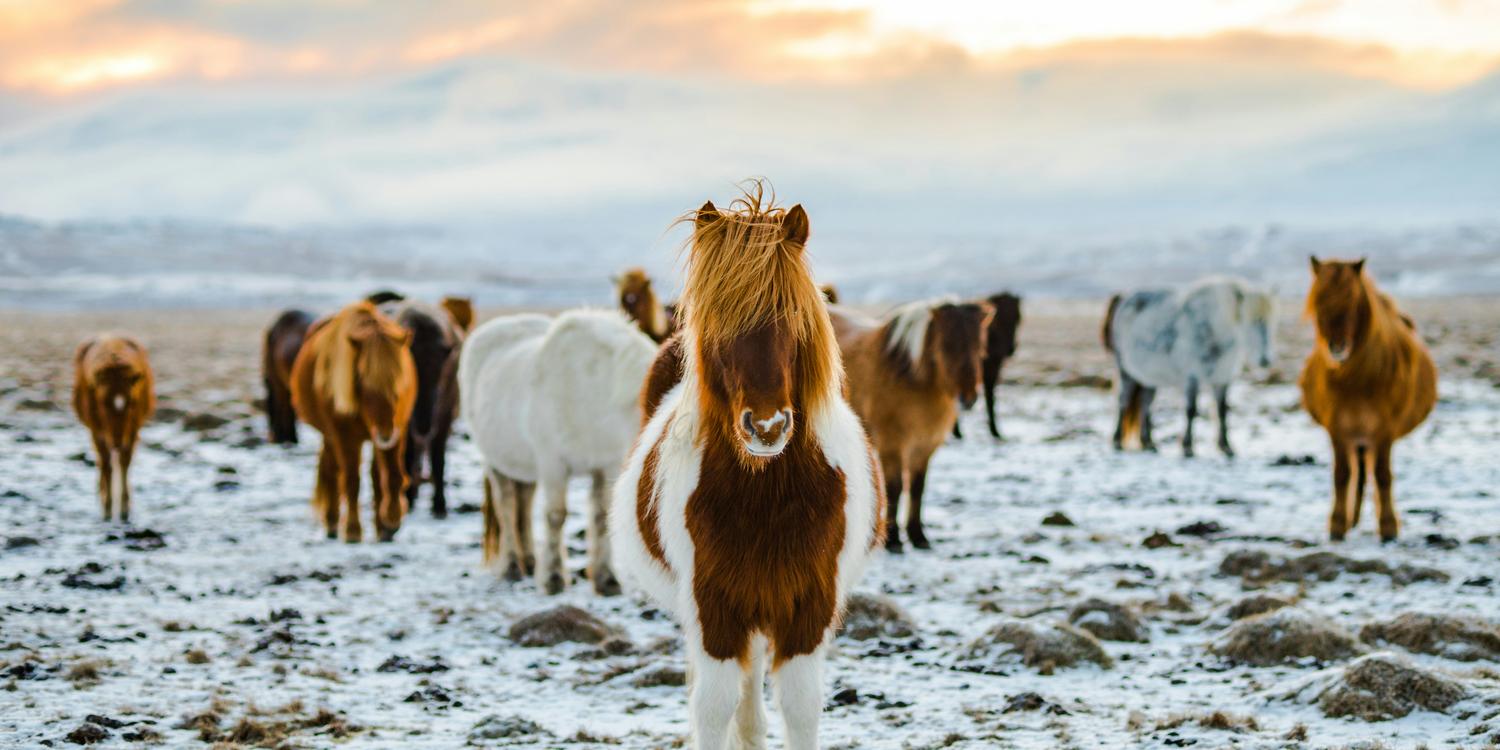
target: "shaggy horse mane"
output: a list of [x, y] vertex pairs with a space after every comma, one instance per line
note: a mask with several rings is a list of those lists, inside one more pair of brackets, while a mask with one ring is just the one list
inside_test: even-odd
[[814, 281], [800, 237], [806, 237], [806, 215], [799, 205], [789, 210], [775, 205], [775, 197], [763, 180], [750, 181], [727, 209], [716, 209], [711, 202], [679, 219], [679, 223], [692, 222], [694, 229], [687, 248], [686, 280], [681, 303], [692, 339], [699, 346], [721, 344], [765, 326], [781, 327], [797, 344], [798, 391], [809, 410], [841, 388], [841, 362], [823, 294]]
[[359, 411], [358, 395], [361, 388], [376, 392], [394, 392], [403, 371], [400, 350], [406, 346], [408, 335], [406, 331], [383, 314], [370, 301], [360, 301], [347, 306], [327, 322], [314, 372], [314, 389], [332, 400], [335, 413], [351, 416]]

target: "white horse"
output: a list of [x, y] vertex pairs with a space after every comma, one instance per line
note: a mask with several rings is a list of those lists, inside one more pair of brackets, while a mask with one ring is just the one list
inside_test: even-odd
[[502, 559], [506, 576], [518, 580], [534, 568], [531, 507], [536, 484], [540, 484], [545, 500], [548, 539], [536, 575], [549, 595], [565, 588], [563, 530], [568, 480], [571, 474], [586, 473], [592, 477], [588, 574], [598, 594], [617, 594], [620, 586], [610, 566], [606, 494], [630, 449], [642, 421], [639, 393], [657, 346], [622, 315], [613, 311], [575, 310], [552, 319], [534, 313], [504, 317], [483, 324], [466, 339], [460, 361], [461, 410], [483, 458], [486, 470], [485, 525], [485, 561]]
[[1216, 403], [1219, 426], [1218, 448], [1228, 457], [1234, 455], [1227, 436], [1228, 387], [1252, 359], [1263, 368], [1272, 365], [1275, 306], [1274, 296], [1239, 279], [1212, 276], [1176, 290], [1150, 289], [1112, 297], [1103, 330], [1104, 345], [1114, 354], [1119, 373], [1119, 417], [1113, 439], [1115, 448], [1120, 449], [1129, 433], [1138, 431], [1143, 449], [1154, 450], [1150, 409], [1157, 387], [1181, 387], [1185, 389], [1187, 422], [1182, 441], [1184, 454], [1193, 456], [1193, 423], [1197, 413], [1197, 395], [1201, 384], [1211, 386]]

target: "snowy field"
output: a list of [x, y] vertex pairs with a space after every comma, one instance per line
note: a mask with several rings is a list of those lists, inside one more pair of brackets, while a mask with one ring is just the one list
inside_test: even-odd
[[[1324, 531], [1330, 485], [1326, 440], [1299, 409], [1295, 386], [1285, 383], [1304, 351], [1305, 335], [1283, 345], [1279, 377], [1237, 387], [1231, 435], [1240, 456], [1231, 462], [1214, 452], [1211, 419], [1199, 425], [1199, 459], [1180, 457], [1181, 397], [1165, 393], [1157, 402], [1159, 455], [1112, 452], [1113, 396], [1097, 379], [1109, 374], [1096, 343], [1094, 307], [1028, 312], [1013, 380], [1001, 389], [1003, 443], [988, 438], [978, 411], [965, 415], [966, 438], [943, 447], [928, 474], [927, 522], [936, 549], [878, 558], [860, 589], [891, 599], [910, 619], [878, 621], [873, 639], [838, 638], [828, 660], [822, 738], [830, 748], [1368, 747], [1481, 747], [1500, 742], [1500, 604], [1496, 598], [1500, 567], [1500, 374], [1493, 370], [1493, 299], [1428, 326], [1445, 376], [1436, 413], [1396, 450], [1396, 491], [1404, 529], [1397, 544], [1379, 545], [1370, 505], [1347, 543], [1330, 545]], [[600, 599], [578, 582], [560, 597], [543, 596], [533, 582], [505, 583], [480, 566], [477, 451], [462, 437], [451, 444], [449, 519], [430, 518], [425, 494], [392, 544], [326, 542], [309, 509], [317, 437], [304, 426], [302, 445], [285, 448], [261, 444], [262, 422], [253, 410], [257, 317], [88, 316], [0, 314], [0, 746], [36, 747], [94, 738], [107, 745], [417, 748], [483, 747], [684, 748], [687, 716], [679, 632], [668, 619], [630, 596]], [[85, 433], [65, 410], [67, 356], [78, 337], [100, 323], [148, 331], [164, 412], [147, 429], [135, 464], [133, 526], [100, 523]], [[1324, 688], [1426, 700], [1425, 682], [1372, 686], [1343, 678], [1361, 654], [1390, 652], [1418, 678], [1446, 686], [1441, 706], [1378, 722], [1337, 714]], [[1250, 619], [1233, 620], [1233, 605], [1260, 594], [1284, 600], [1323, 630], [1307, 654], [1276, 664], [1274, 636], [1246, 651], [1222, 647]], [[1118, 625], [1144, 641], [1082, 640], [1056, 653], [981, 645], [994, 625], [1019, 619], [1021, 629], [1045, 634], [1073, 615], [1079, 626]], [[1404, 613], [1481, 618], [1490, 624], [1460, 641], [1387, 643], [1365, 627]], [[517, 621], [560, 604], [580, 606], [604, 624], [571, 622], [580, 641], [528, 648]], [[583, 483], [570, 496], [571, 567], [582, 569]], [[1093, 596], [1120, 608], [1070, 614]]]

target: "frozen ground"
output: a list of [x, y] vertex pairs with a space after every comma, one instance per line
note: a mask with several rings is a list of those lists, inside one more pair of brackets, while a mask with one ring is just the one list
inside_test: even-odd
[[[1406, 655], [1414, 665], [1453, 677], [1469, 692], [1445, 713], [1419, 710], [1384, 723], [1324, 716], [1318, 706], [1283, 697], [1305, 683], [1341, 673], [1344, 657], [1263, 667], [1237, 666], [1207, 649], [1229, 627], [1225, 609], [1253, 592], [1277, 595], [1351, 630], [1407, 611], [1500, 618], [1497, 599], [1500, 389], [1469, 367], [1442, 384], [1442, 402], [1426, 425], [1396, 448], [1397, 494], [1404, 527], [1398, 544], [1378, 544], [1370, 510], [1346, 544], [1324, 541], [1329, 475], [1324, 439], [1298, 409], [1293, 385], [1241, 385], [1232, 422], [1238, 460], [1214, 455], [1210, 422], [1199, 433], [1200, 459], [1184, 460], [1176, 443], [1180, 398], [1158, 399], [1160, 455], [1110, 451], [1111, 394], [1087, 383], [1104, 370], [1084, 338], [1093, 318], [1059, 322], [1041, 314], [1028, 317], [1016, 383], [1002, 388], [1004, 443], [991, 441], [975, 413], [965, 419], [967, 439], [942, 448], [929, 475], [928, 519], [935, 550], [878, 559], [861, 589], [888, 595], [916, 621], [914, 637], [837, 641], [826, 670], [825, 746], [837, 748], [1122, 747], [1339, 747], [1374, 740], [1391, 747], [1472, 747], [1500, 741], [1500, 677], [1492, 658], [1464, 662], [1423, 654]], [[450, 468], [455, 516], [434, 521], [423, 499], [392, 545], [325, 542], [308, 509], [316, 438], [290, 449], [261, 445], [252, 410], [254, 325], [211, 318], [173, 340], [170, 322], [125, 317], [110, 322], [153, 329], [166, 413], [149, 428], [134, 471], [136, 503], [132, 529], [99, 522], [84, 433], [63, 410], [62, 343], [97, 319], [9, 317], [0, 336], [0, 600], [0, 746], [59, 745], [92, 714], [116, 747], [152, 733], [168, 746], [196, 746], [201, 740], [294, 747], [679, 747], [686, 734], [685, 690], [671, 683], [683, 663], [675, 626], [630, 597], [598, 599], [583, 584], [551, 599], [528, 583], [505, 584], [480, 567], [476, 452], [467, 440], [455, 440]], [[1001, 661], [978, 673], [962, 657], [971, 643], [1004, 617], [1062, 623], [1070, 607], [1095, 595], [1137, 612], [1150, 641], [1102, 643], [1114, 666], [1031, 667]], [[1321, 551], [1438, 571], [1435, 581], [1337, 571], [1330, 579], [1260, 582], [1220, 573], [1224, 558], [1243, 549], [1293, 557]], [[560, 603], [576, 604], [622, 630], [630, 648], [571, 644], [526, 649], [508, 638], [516, 620]], [[581, 534], [570, 534], [574, 569], [582, 566]], [[1076, 526], [1042, 525], [1043, 518], [1059, 511]], [[1160, 530], [1172, 544], [1152, 548], [1144, 540]], [[572, 496], [575, 517], [584, 500], [581, 484]]]

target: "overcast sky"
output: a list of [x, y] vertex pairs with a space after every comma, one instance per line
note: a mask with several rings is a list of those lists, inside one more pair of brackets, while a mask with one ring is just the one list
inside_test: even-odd
[[541, 2], [458, 0], [0, 0], [0, 213], [47, 219], [172, 217], [281, 225], [386, 222], [512, 222], [535, 218], [663, 216], [657, 224], [748, 175], [768, 175], [787, 199], [806, 201], [836, 226], [972, 229], [1279, 221], [1453, 221], [1486, 217], [1500, 198], [1500, 0], [1168, 0], [1125, 2], [980, 3], [957, 0], [560, 0]]

